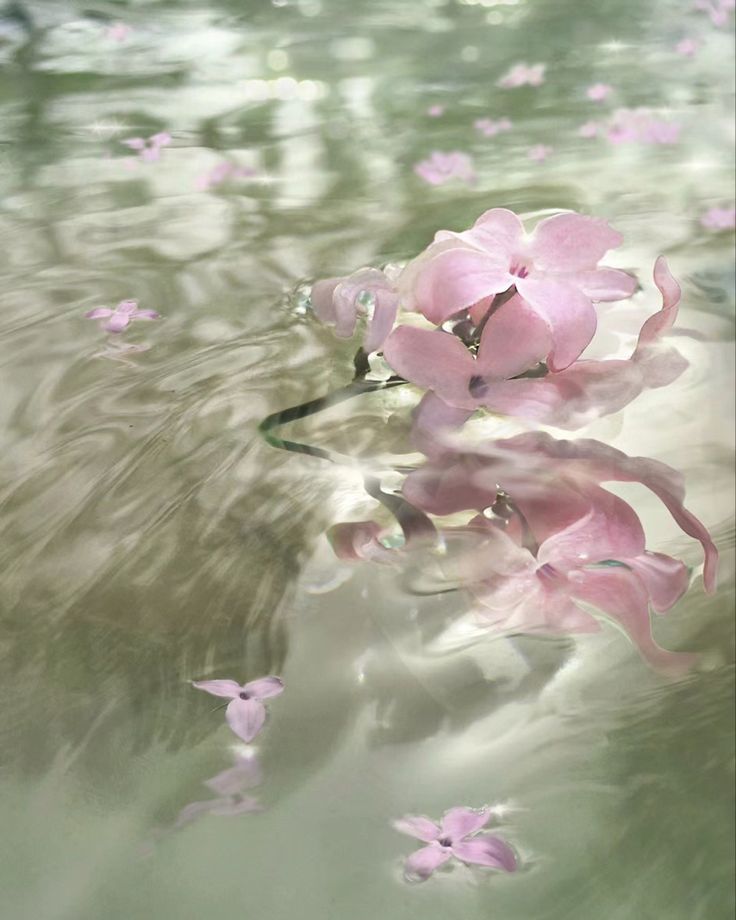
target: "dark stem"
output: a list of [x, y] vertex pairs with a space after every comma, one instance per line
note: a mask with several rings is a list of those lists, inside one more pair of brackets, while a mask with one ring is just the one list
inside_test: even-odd
[[502, 293], [496, 294], [490, 304], [488, 309], [476, 327], [474, 336], [476, 341], [479, 342], [485, 326], [490, 318], [500, 307], [514, 296], [517, 292], [515, 285], [513, 285]]

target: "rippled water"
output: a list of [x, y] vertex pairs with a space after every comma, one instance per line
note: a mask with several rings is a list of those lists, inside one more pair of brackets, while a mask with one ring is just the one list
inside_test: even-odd
[[[496, 918], [500, 920], [718, 920], [732, 915], [733, 235], [704, 229], [699, 217], [733, 198], [733, 35], [682, 2], [332, 0], [83, 4], [41, 1], [9, 4], [0, 25], [0, 234], [3, 256], [0, 301], [0, 516], [2, 736], [2, 916], [12, 920], [167, 918]], [[323, 536], [329, 524], [373, 513], [354, 468], [272, 448], [256, 431], [264, 416], [341, 386], [351, 378], [353, 346], [340, 344], [303, 309], [303, 282], [414, 256], [438, 227], [464, 228], [487, 206], [537, 213], [568, 207], [608, 218], [627, 238], [618, 263], [641, 271], [662, 251], [685, 288], [680, 345], [692, 365], [679, 382], [584, 430], [624, 450], [668, 461], [686, 475], [689, 505], [710, 527], [722, 551], [719, 594], [706, 598], [699, 580], [655, 631], [662, 646], [701, 652], [701, 665], [677, 682], [654, 675], [613, 628], [582, 640], [512, 637], [455, 648], [432, 641], [437, 625], [464, 607], [458, 592], [421, 594], [391, 569], [338, 563]], [[287, 682], [261, 745], [264, 812], [173, 825], [184, 806], [207, 797], [202, 782], [229, 766], [232, 735], [187, 680], [207, 675], [242, 678], [278, 673]], [[401, 881], [401, 861], [411, 847], [389, 824], [405, 812], [439, 814], [453, 804], [508, 803], [505, 831], [523, 859], [520, 874], [489, 877], [461, 870], [416, 887]], [[405, 452], [407, 394], [392, 390], [298, 423], [301, 438], [387, 469]], [[678, 144], [617, 146], [577, 135], [581, 123], [620, 106], [647, 106], [682, 126]], [[479, 173], [476, 185], [424, 185], [411, 168], [434, 150], [469, 152]], [[652, 546], [698, 565], [698, 553], [654, 503], [636, 493]], [[163, 314], [155, 323], [134, 322], [123, 337], [107, 336], [84, 312], [128, 298]], [[498, 91], [495, 81], [520, 60], [548, 64], [541, 88]], [[166, 130], [173, 136], [157, 162], [141, 162], [120, 141]], [[202, 177], [224, 160], [253, 172], [204, 190]], [[514, 129], [489, 140], [472, 129], [480, 117], [512, 118]], [[598, 110], [583, 90], [596, 81], [613, 85], [615, 98]], [[701, 44], [693, 58], [673, 50], [688, 35]], [[538, 143], [554, 148], [542, 163], [526, 155]]]

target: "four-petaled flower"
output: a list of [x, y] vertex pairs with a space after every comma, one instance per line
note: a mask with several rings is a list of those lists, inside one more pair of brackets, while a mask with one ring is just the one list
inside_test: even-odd
[[605, 100], [612, 93], [613, 89], [609, 84], [597, 83], [587, 87], [586, 94], [591, 101], [600, 102]]
[[414, 165], [414, 173], [431, 185], [441, 185], [455, 178], [470, 184], [476, 181], [476, 174], [473, 162], [469, 155], [459, 151], [446, 152], [435, 151], [426, 159]]
[[405, 865], [406, 879], [421, 881], [428, 879], [437, 868], [453, 858], [462, 862], [512, 872], [518, 867], [515, 852], [504, 840], [494, 835], [476, 833], [487, 824], [492, 815], [489, 809], [475, 810], [464, 807], [455, 807], [446, 812], [439, 825], [425, 816], [407, 816], [392, 823], [394, 828], [427, 844], [407, 858]]
[[166, 132], [159, 132], [146, 139], [139, 137], [135, 137], [122, 140], [121, 143], [138, 153], [141, 160], [148, 162], [156, 161], [160, 158], [161, 148], [170, 144], [172, 139], [170, 134]]
[[736, 228], [736, 207], [715, 207], [711, 208], [701, 217], [701, 225], [708, 229], [718, 231], [727, 230]]
[[226, 709], [226, 719], [232, 731], [247, 743], [251, 742], [263, 727], [266, 717], [266, 710], [262, 700], [276, 696], [283, 692], [284, 686], [280, 677], [268, 676], [254, 680], [242, 685], [233, 680], [216, 680], [192, 681], [192, 686], [216, 696], [230, 699]]
[[98, 307], [86, 313], [85, 317], [89, 319], [102, 319], [106, 321], [101, 324], [104, 330], [111, 333], [120, 333], [134, 320], [155, 320], [161, 315], [154, 310], [138, 309], [138, 302], [134, 300], [123, 300], [113, 309], [105, 307]]
[[541, 85], [544, 81], [546, 65], [541, 63], [530, 66], [525, 63], [520, 63], [515, 65], [504, 75], [498, 80], [497, 85], [502, 88], [517, 88], [525, 85], [537, 87]]

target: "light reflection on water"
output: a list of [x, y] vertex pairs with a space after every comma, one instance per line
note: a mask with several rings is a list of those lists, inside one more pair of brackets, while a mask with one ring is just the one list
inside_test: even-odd
[[[61, 918], [342, 917], [660, 918], [707, 920], [730, 916], [730, 783], [733, 547], [731, 461], [732, 235], [705, 230], [699, 217], [732, 196], [732, 35], [674, 1], [651, 4], [380, 2], [221, 3], [157, 3], [118, 9], [113, 20], [83, 14], [69, 3], [29, 2], [4, 20], [0, 35], [2, 238], [0, 524], [2, 610], [4, 901], [8, 917]], [[681, 327], [699, 333], [681, 342], [692, 367], [679, 382], [583, 432], [674, 465], [686, 475], [689, 505], [712, 529], [724, 555], [719, 596], [706, 599], [697, 585], [656, 629], [663, 646], [702, 652], [702, 668], [673, 684], [649, 672], [615, 631], [578, 640], [517, 638], [445, 648], [429, 641], [463, 606], [457, 594], [410, 596], [389, 570], [337, 567], [322, 535], [330, 523], [373, 510], [354, 472], [272, 449], [255, 434], [264, 415], [332, 390], [350, 379], [353, 352], [296, 307], [301, 282], [412, 256], [438, 227], [462, 227], [493, 204], [529, 213], [569, 207], [608, 218], [627, 238], [620, 265], [642, 267], [663, 251], [686, 289]], [[182, 807], [203, 797], [203, 782], [231, 764], [229, 734], [185, 680], [207, 674], [242, 678], [281, 672], [288, 685], [261, 743], [263, 814], [207, 818], [170, 833]], [[525, 862], [521, 875], [488, 879], [460, 871], [417, 889], [398, 879], [406, 845], [388, 825], [394, 816], [489, 802], [511, 805], [504, 827]], [[392, 392], [301, 424], [312, 443], [385, 463], [405, 453], [407, 396]], [[645, 106], [683, 127], [677, 145], [617, 145], [578, 136], [578, 126], [600, 114], [584, 90], [597, 81], [614, 86], [612, 108]], [[83, 314], [132, 296], [164, 318], [125, 331], [126, 351]], [[411, 169], [434, 150], [469, 152], [479, 181], [430, 188]], [[636, 495], [652, 544], [697, 565], [697, 554], [651, 503]], [[547, 63], [547, 82], [537, 89], [497, 90], [495, 82], [518, 61]], [[133, 163], [121, 140], [168, 130], [174, 138], [157, 163]], [[198, 181], [225, 160], [246, 171], [204, 191]], [[512, 119], [514, 129], [488, 139], [472, 123], [484, 117]], [[686, 60], [672, 50], [688, 34], [703, 50]], [[118, 18], [133, 28], [122, 42], [106, 32]], [[555, 148], [542, 164], [526, 156], [537, 143]]]

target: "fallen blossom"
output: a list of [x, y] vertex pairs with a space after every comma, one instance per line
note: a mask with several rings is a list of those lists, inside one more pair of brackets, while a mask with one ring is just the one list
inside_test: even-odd
[[555, 151], [551, 146], [540, 144], [532, 147], [528, 150], [527, 155], [530, 160], [537, 162], [542, 162]]
[[517, 860], [513, 849], [500, 837], [485, 833], [478, 833], [491, 819], [490, 809], [475, 810], [463, 807], [456, 807], [446, 811], [439, 825], [424, 816], [408, 816], [393, 822], [394, 828], [427, 844], [405, 860], [405, 875], [408, 880], [425, 881], [443, 864], [454, 858], [461, 862], [514, 873], [517, 868]]
[[459, 151], [445, 152], [435, 151], [427, 159], [415, 164], [414, 171], [419, 177], [431, 185], [438, 186], [455, 179], [471, 184], [475, 182], [477, 177], [472, 159], [468, 154]]
[[474, 121], [474, 127], [478, 133], [487, 137], [491, 137], [504, 132], [510, 131], [512, 127], [511, 121], [507, 118], [503, 118], [495, 121], [489, 118], [481, 118]]
[[226, 698], [230, 700], [226, 708], [226, 719], [232, 731], [247, 743], [251, 742], [263, 727], [266, 717], [266, 709], [262, 701], [280, 694], [285, 690], [282, 680], [274, 676], [267, 676], [242, 685], [227, 679], [198, 681], [191, 682], [194, 687], [205, 691], [215, 696]]
[[675, 47], [676, 53], [682, 56], [691, 57], [695, 55], [699, 49], [700, 45], [697, 41], [689, 37], [685, 37], [679, 41]]
[[430, 106], [427, 110], [427, 116], [435, 118], [442, 116], [445, 111], [445, 106], [440, 104], [435, 104]]
[[597, 102], [605, 101], [613, 91], [613, 87], [607, 84], [597, 83], [590, 86], [586, 89], [586, 95], [589, 100]]
[[102, 319], [106, 321], [101, 324], [102, 329], [111, 333], [121, 333], [134, 320], [154, 320], [159, 318], [160, 314], [154, 310], [144, 309], [138, 309], [138, 302], [134, 300], [123, 300], [113, 309], [105, 307], [98, 307], [86, 313], [85, 317], [89, 319]]
[[122, 140], [121, 143], [138, 153], [140, 159], [146, 162], [152, 162], [157, 161], [160, 157], [162, 148], [169, 145], [172, 139], [170, 134], [166, 132], [159, 132], [145, 139], [140, 137], [135, 137]]
[[529, 86], [538, 87], [544, 82], [546, 69], [546, 65], [541, 63], [530, 66], [523, 62], [513, 66], [509, 71], [498, 80], [497, 85], [502, 88], [515, 88], [527, 85]]
[[251, 167], [241, 167], [227, 161], [223, 161], [213, 167], [208, 171], [195, 179], [195, 184], [198, 189], [202, 191], [206, 191], [217, 186], [230, 179], [245, 178], [251, 178], [257, 174], [257, 171]]
[[736, 228], [736, 207], [732, 206], [730, 207], [712, 207], [702, 216], [700, 221], [703, 227], [716, 231], [730, 230]]
[[106, 31], [106, 36], [110, 39], [117, 42], [122, 42], [126, 40], [132, 32], [133, 30], [130, 26], [122, 22], [115, 22], [108, 27]]

